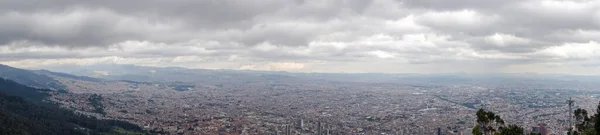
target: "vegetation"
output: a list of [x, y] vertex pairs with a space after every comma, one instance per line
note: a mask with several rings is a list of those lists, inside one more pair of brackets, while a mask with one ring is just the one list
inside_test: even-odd
[[[473, 128], [472, 133], [474, 135], [520, 135], [524, 134], [523, 128], [516, 125], [511, 125], [505, 126], [503, 120], [497, 115], [492, 112], [489, 112], [482, 109], [479, 109], [476, 114], [477, 116], [477, 125]], [[581, 109], [577, 109], [573, 112], [575, 121], [574, 125], [574, 129], [569, 129], [569, 134], [578, 135], [596, 135], [596, 133], [600, 133], [600, 103], [599, 103], [596, 110], [596, 114], [590, 115], [587, 110]], [[529, 133], [529, 135], [539, 135], [539, 133]]]
[[477, 125], [473, 127], [472, 132], [473, 135], [483, 135], [483, 134], [480, 129], [482, 128], [478, 125]]
[[0, 64], [0, 78], [9, 79], [18, 83], [21, 84], [32, 87], [37, 88], [60, 90], [65, 88], [65, 86], [51, 77], [45, 75], [34, 73], [28, 70], [20, 69]]
[[474, 135], [523, 135], [525, 130], [521, 127], [517, 125], [511, 124], [507, 126], [505, 126], [504, 120], [498, 115], [490, 111], [486, 111], [482, 109], [479, 109], [476, 114], [477, 116], [477, 125], [473, 128], [472, 133]]
[[523, 135], [524, 133], [524, 129], [522, 127], [512, 124], [505, 127], [501, 128], [499, 134], [502, 135]]
[[575, 129], [570, 130], [570, 132], [574, 132], [574, 134], [579, 135], [596, 135], [596, 133], [600, 133], [600, 119], [599, 115], [600, 113], [600, 103], [599, 103], [596, 110], [596, 114], [594, 114], [590, 116], [586, 110], [582, 109], [577, 109], [572, 113], [574, 113], [575, 123]]
[[108, 134], [119, 135], [145, 135], [145, 133], [137, 132], [128, 130], [121, 128], [114, 128], [112, 132]]
[[[479, 109], [476, 114], [477, 116], [477, 125], [473, 128], [472, 133], [474, 135], [520, 135], [524, 134], [524, 129], [516, 125], [512, 125], [505, 126], [503, 120], [497, 115], [492, 112], [489, 112], [482, 109]], [[600, 133], [600, 102], [596, 110], [596, 114], [590, 116], [586, 110], [582, 109], [577, 109], [573, 112], [575, 120], [575, 129], [570, 129], [568, 134], [581, 135], [596, 135], [596, 133]], [[529, 133], [529, 135], [539, 135], [539, 133]]]
[[106, 115], [106, 112], [104, 110], [104, 106], [101, 101], [102, 101], [102, 96], [97, 94], [93, 94], [93, 95], [88, 98], [88, 99], [93, 107], [94, 107], [94, 110], [92, 112], [101, 114], [102, 115]]
[[50, 90], [45, 90], [30, 88], [8, 80], [0, 79], [0, 126], [0, 134], [40, 135], [66, 135], [89, 134], [93, 135], [102, 134], [144, 134], [139, 126], [127, 122], [114, 120], [104, 120], [84, 115], [77, 114], [72, 111], [60, 108], [55, 105], [43, 102], [44, 98], [48, 95], [44, 93]]
[[499, 115], [497, 115], [490, 111], [491, 112], [486, 111], [482, 109], [479, 109], [476, 114], [477, 116], [477, 122], [480, 127], [478, 128], [481, 130], [483, 130], [483, 134], [486, 135], [490, 135], [499, 130], [497, 130], [497, 129], [504, 126], [504, 120], [501, 119]]
[[0, 78], [0, 92], [2, 92], [8, 95], [10, 95], [24, 98], [25, 99], [32, 102], [36, 102], [44, 100], [45, 98], [49, 96], [48, 92], [50, 92], [50, 90], [42, 89], [37, 89], [25, 86], [12, 81]]
[[593, 120], [594, 126], [594, 131], [593, 129], [594, 133], [592, 134], [596, 134], [600, 133], [600, 115], [599, 117], [600, 113], [600, 102], [597, 106], [596, 113], [593, 117], [595, 117], [591, 120]]
[[[576, 124], [575, 125], [576, 129], [586, 129], [591, 128], [592, 124], [593, 124], [591, 120], [592, 118], [588, 117], [588, 114], [586, 110], [582, 109], [576, 109], [574, 112], [574, 116]], [[579, 130], [582, 131], [584, 130]]]

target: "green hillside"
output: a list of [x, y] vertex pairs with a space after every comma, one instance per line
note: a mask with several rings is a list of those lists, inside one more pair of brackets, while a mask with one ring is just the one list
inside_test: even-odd
[[42, 101], [48, 95], [44, 93], [50, 90], [36, 89], [21, 85], [9, 80], [0, 79], [0, 134], [39, 135], [69, 135], [90, 134], [94, 135], [117, 134], [130, 134], [134, 133], [144, 134], [142, 130], [139, 126], [124, 121], [108, 120], [102, 120], [83, 115], [77, 114], [72, 111], [60, 108], [58, 106], [48, 103]]

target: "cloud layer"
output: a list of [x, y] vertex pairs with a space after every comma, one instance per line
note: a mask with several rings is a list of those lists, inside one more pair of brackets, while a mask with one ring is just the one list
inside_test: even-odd
[[128, 1], [104, 0], [76, 1], [70, 0], [0, 0], [0, 62], [18, 67], [37, 68], [54, 65], [111, 63], [156, 66], [180, 66], [194, 68], [272, 70], [311, 72], [405, 72], [427, 73], [450, 72], [527, 72], [585, 74], [600, 74], [600, 1], [592, 0], [472, 0], [264, 0], [258, 1], [236, 0], [132, 0]]

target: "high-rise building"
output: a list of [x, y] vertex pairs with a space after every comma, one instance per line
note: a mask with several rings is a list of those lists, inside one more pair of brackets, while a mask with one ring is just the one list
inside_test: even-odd
[[286, 131], [286, 135], [291, 135], [292, 134], [291, 131], [291, 126], [290, 125], [286, 125], [286, 129], [285, 127]]
[[317, 135], [321, 135], [322, 131], [322, 126], [320, 120], [317, 125]]
[[322, 134], [326, 135], [329, 135], [329, 130], [330, 128], [328, 124], [327, 126], [326, 122], [323, 127], [323, 131], [324, 133]]
[[297, 123], [297, 127], [295, 128], [302, 130], [304, 127], [304, 122], [302, 118], [301, 118], [299, 119], [298, 119]]

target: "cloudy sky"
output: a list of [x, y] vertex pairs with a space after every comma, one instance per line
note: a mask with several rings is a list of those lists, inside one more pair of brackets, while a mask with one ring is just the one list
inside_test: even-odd
[[600, 75], [600, 1], [596, 0], [126, 0], [0, 0], [0, 63], [23, 68], [38, 68], [61, 65], [130, 64], [149, 66], [178, 66], [190, 68], [271, 70], [301, 72], [375, 72], [398, 73], [491, 72], [525, 72]]

